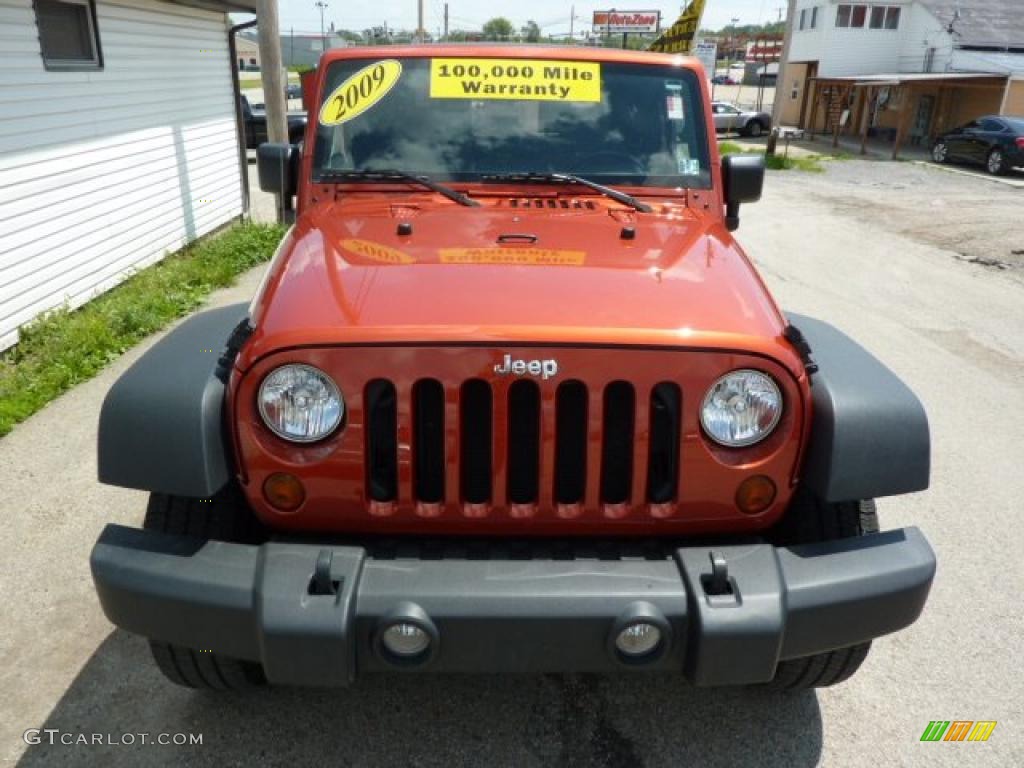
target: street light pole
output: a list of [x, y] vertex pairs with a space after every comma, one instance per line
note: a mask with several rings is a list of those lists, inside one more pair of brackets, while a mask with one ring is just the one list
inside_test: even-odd
[[318, 0], [315, 4], [320, 9], [321, 23], [321, 30], [322, 52], [326, 52], [326, 39], [324, 23], [324, 12], [328, 4], [322, 0]]

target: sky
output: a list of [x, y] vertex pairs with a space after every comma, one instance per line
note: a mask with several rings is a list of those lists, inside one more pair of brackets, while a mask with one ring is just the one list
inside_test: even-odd
[[[479, 30], [488, 19], [497, 16], [507, 16], [518, 29], [531, 19], [540, 25], [544, 34], [564, 34], [569, 32], [571, 8], [575, 6], [576, 22], [574, 29], [589, 28], [593, 10], [658, 10], [662, 12], [663, 26], [668, 26], [679, 14], [683, 3], [645, 0], [605, 2], [588, 2], [584, 0], [509, 0], [505, 2], [461, 0], [449, 0], [449, 29]], [[327, 29], [333, 20], [336, 27], [358, 31], [386, 23], [389, 27], [412, 30], [416, 27], [417, 0], [327, 0], [324, 18]], [[785, 15], [785, 0], [707, 0], [702, 25], [706, 28], [717, 29], [729, 24], [733, 18], [739, 18], [739, 24], [778, 21], [780, 12]], [[318, 33], [320, 29], [320, 12], [313, 0], [279, 0], [280, 27], [285, 35], [291, 28], [296, 33]], [[425, 26], [434, 35], [443, 25], [443, 0], [424, 0]]]

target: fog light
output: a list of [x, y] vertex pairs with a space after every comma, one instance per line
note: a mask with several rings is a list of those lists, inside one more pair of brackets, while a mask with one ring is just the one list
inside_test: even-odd
[[662, 639], [662, 631], [653, 624], [645, 622], [637, 622], [626, 627], [619, 632], [615, 640], [615, 646], [619, 652], [630, 658], [637, 658], [648, 655], [658, 648]]
[[295, 511], [305, 501], [305, 490], [299, 479], [293, 475], [285, 473], [274, 473], [267, 478], [263, 485], [264, 496], [271, 505], [280, 511], [289, 512]]
[[739, 486], [736, 493], [735, 502], [740, 511], [747, 514], [757, 514], [767, 509], [775, 500], [776, 488], [771, 479], [765, 476], [753, 476], [744, 480]]
[[430, 645], [431, 639], [429, 634], [417, 625], [405, 622], [393, 624], [385, 629], [381, 636], [381, 641], [388, 652], [402, 659], [409, 659], [419, 656], [427, 651]]

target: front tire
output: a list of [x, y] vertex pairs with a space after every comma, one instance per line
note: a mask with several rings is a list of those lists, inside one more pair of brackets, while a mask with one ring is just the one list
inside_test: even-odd
[[[879, 532], [876, 503], [872, 500], [835, 503], [824, 503], [808, 492], [799, 491], [786, 514], [773, 533], [772, 540], [778, 546], [795, 545], [848, 538]], [[791, 692], [835, 685], [849, 679], [860, 667], [866, 658], [871, 645], [870, 641], [806, 657], [781, 661], [777, 667], [775, 677], [764, 686], [771, 690]]]
[[760, 137], [764, 131], [764, 127], [760, 121], [754, 120], [749, 123], [745, 131], [748, 136], [754, 138]]
[[[264, 532], [237, 488], [232, 484], [211, 499], [198, 499], [154, 493], [150, 495], [143, 527], [148, 530], [209, 540], [256, 544], [265, 540]], [[231, 658], [205, 649], [195, 649], [150, 639], [149, 643], [154, 662], [166, 678], [177, 685], [190, 688], [222, 691], [254, 689], [267, 683], [260, 663]]]
[[993, 175], [1004, 175], [1008, 170], [1008, 166], [1005, 155], [1002, 150], [998, 148], [994, 148], [988, 155], [986, 163], [986, 167], [989, 173]]
[[948, 160], [948, 147], [944, 141], [937, 141], [932, 149], [932, 160], [938, 164], [945, 164]]

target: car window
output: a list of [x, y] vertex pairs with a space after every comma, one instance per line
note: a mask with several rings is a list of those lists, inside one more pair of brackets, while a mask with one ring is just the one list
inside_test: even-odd
[[1008, 117], [1003, 119], [1011, 131], [1017, 134], [1024, 134], [1024, 118]]
[[978, 121], [971, 121], [960, 128], [959, 130], [963, 131], [968, 130], [973, 130], [979, 128], [979, 124]]
[[981, 129], [990, 132], [999, 132], [1005, 129], [1002, 123], [996, 120], [990, 118], [986, 118], [979, 121]]
[[709, 187], [711, 178], [699, 85], [695, 72], [682, 67], [609, 62], [454, 57], [450, 58], [404, 57], [386, 60], [349, 59], [332, 62], [325, 73], [314, 156], [314, 178], [322, 171], [396, 169], [441, 180], [474, 181], [491, 174], [559, 171], [609, 183], [669, 187]]

